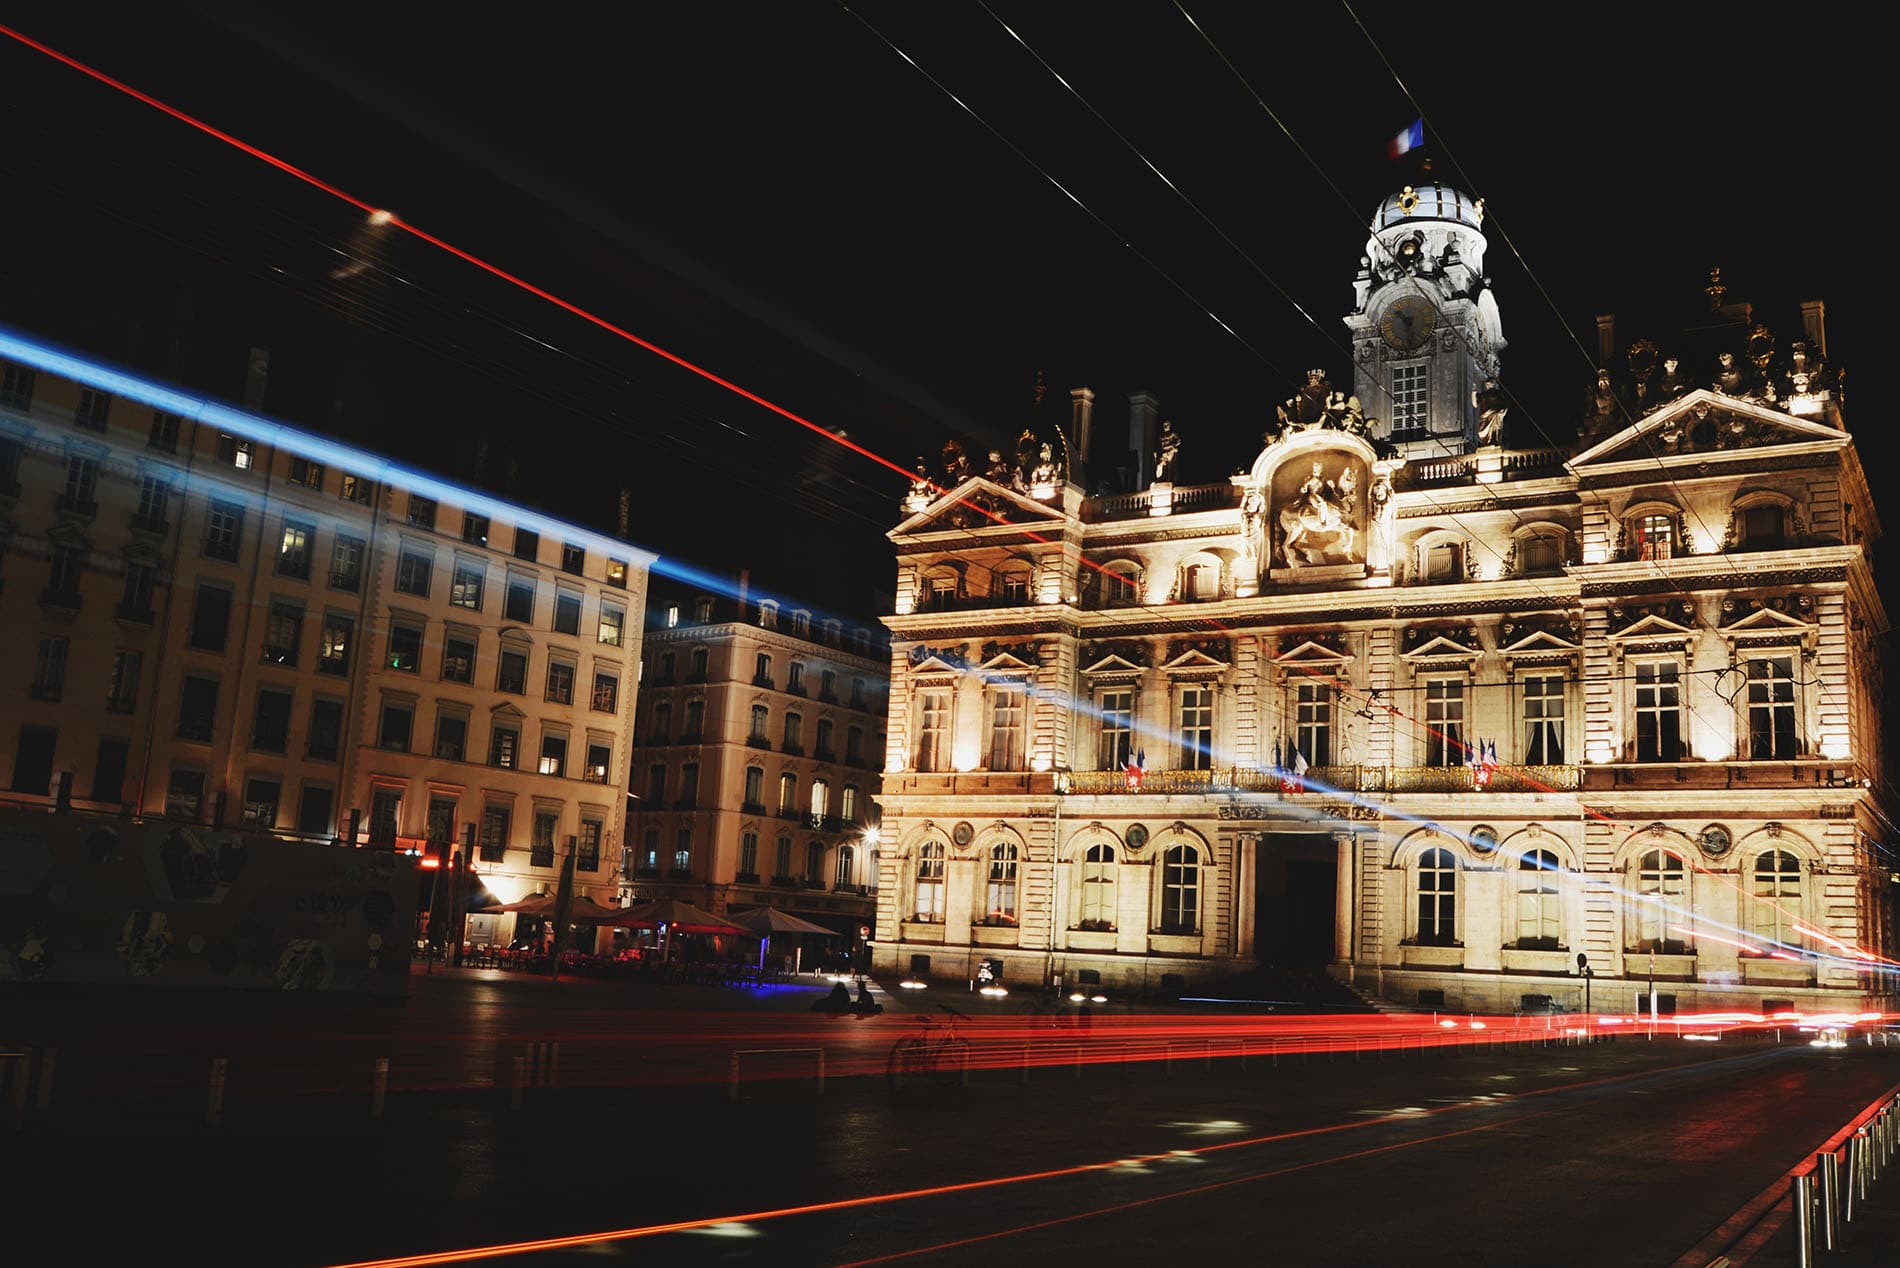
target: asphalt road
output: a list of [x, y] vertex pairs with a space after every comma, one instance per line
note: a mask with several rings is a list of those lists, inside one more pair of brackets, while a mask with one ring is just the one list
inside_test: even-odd
[[[0, 999], [0, 1041], [61, 1044], [49, 1106], [8, 1139], [9, 1246], [98, 1262], [162, 1251], [196, 1264], [327, 1265], [571, 1235], [580, 1246], [514, 1254], [497, 1263], [747, 1264], [1153, 1262], [1192, 1253], [1294, 1264], [1670, 1264], [1900, 1077], [1900, 1046], [1821, 1051], [1767, 1034], [1708, 1043], [1632, 1033], [1599, 1045], [1506, 1046], [1460, 1025], [1455, 1048], [1418, 1043], [1455, 1032], [1419, 1018], [1378, 1049], [1338, 1028], [1399, 1025], [1385, 1019], [1240, 1019], [1102, 1011], [1085, 1037], [1005, 1010], [963, 1024], [976, 1054], [968, 1078], [885, 1080], [889, 1046], [914, 1025], [897, 1011], [862, 1022], [812, 1016], [813, 989], [758, 999], [586, 983], [571, 989], [463, 976], [425, 984], [407, 1007], [261, 999], [215, 1024], [191, 1004], [68, 1002]], [[828, 1050], [824, 1095], [792, 1056], [759, 1059], [735, 1102], [727, 1099], [732, 1044], [798, 1048], [809, 1039]], [[559, 1034], [563, 1062], [510, 1109], [513, 1055]], [[218, 1127], [206, 1126], [205, 1053], [224, 1051], [230, 1070]], [[369, 1051], [392, 1054], [385, 1115], [370, 1118]], [[1251, 1048], [1244, 1071], [1230, 1035], [1291, 1035], [1307, 1038]], [[1170, 1037], [1219, 1032], [1213, 1051]], [[1775, 1241], [1757, 1262], [1787, 1262]], [[1900, 1206], [1899, 1177], [1882, 1198]]]

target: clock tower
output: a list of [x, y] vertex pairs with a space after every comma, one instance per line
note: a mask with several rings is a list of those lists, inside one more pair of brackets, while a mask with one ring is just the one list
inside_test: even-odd
[[1406, 186], [1385, 199], [1375, 215], [1355, 285], [1355, 310], [1345, 318], [1355, 352], [1354, 390], [1368, 416], [1377, 420], [1369, 435], [1391, 443], [1410, 460], [1465, 454], [1480, 444], [1478, 397], [1499, 375], [1499, 353], [1505, 345], [1496, 301], [1483, 270], [1485, 246], [1482, 203], [1444, 184]]

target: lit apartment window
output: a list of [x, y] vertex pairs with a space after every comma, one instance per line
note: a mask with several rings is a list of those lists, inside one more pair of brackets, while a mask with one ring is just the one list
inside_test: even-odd
[[479, 563], [457, 560], [452, 573], [450, 600], [451, 605], [479, 611], [482, 605], [485, 571]]
[[[601, 644], [616, 647], [621, 646], [625, 619], [625, 608], [603, 601], [600, 606], [598, 625], [598, 640]], [[703, 664], [700, 671], [703, 676]]]
[[312, 540], [315, 534], [315, 524], [287, 519], [283, 521], [275, 568], [277, 575], [306, 581], [310, 576]]
[[1332, 694], [1330, 684], [1303, 682], [1295, 684], [1295, 738], [1299, 753], [1311, 765], [1326, 766], [1331, 764]]
[[349, 670], [354, 621], [350, 616], [326, 611], [321, 629], [317, 671], [323, 675], [346, 676]]
[[618, 678], [612, 674], [596, 671], [594, 676], [591, 703], [592, 710], [611, 714], [617, 712]]
[[544, 733], [539, 769], [539, 774], [559, 777], [565, 774], [567, 750], [567, 739], [565, 735]]
[[949, 761], [948, 739], [950, 692], [942, 689], [928, 689], [918, 692], [919, 722], [916, 770], [928, 773], [947, 769]]
[[304, 611], [299, 603], [274, 598], [270, 603], [265, 625], [263, 657], [269, 663], [293, 668], [298, 662]]
[[289, 461], [288, 478], [290, 484], [319, 491], [322, 487], [325, 471], [324, 465], [305, 458], [293, 456]]
[[518, 770], [519, 758], [519, 730], [513, 727], [498, 725], [492, 730], [489, 757], [489, 765], [499, 769]]
[[587, 746], [587, 758], [584, 778], [589, 782], [604, 784], [609, 783], [611, 764], [611, 748], [609, 744], [590, 740]]
[[1533, 674], [1522, 679], [1520, 685], [1525, 736], [1524, 762], [1531, 765], [1556, 765], [1564, 763], [1564, 677], [1560, 674]]
[[343, 474], [340, 478], [339, 495], [342, 500], [357, 504], [368, 505], [372, 499], [373, 484], [365, 478], [350, 474]]
[[1427, 679], [1425, 686], [1426, 709], [1425, 730], [1426, 765], [1436, 767], [1462, 765], [1468, 759], [1464, 736], [1465, 718], [1465, 681], [1461, 678]]
[[251, 442], [223, 432], [218, 438], [216, 450], [219, 461], [238, 470], [250, 470], [253, 464], [253, 450]]
[[1662, 514], [1651, 514], [1638, 517], [1632, 523], [1632, 530], [1635, 542], [1636, 556], [1639, 560], [1666, 560], [1672, 558], [1676, 550], [1674, 517]]
[[624, 590], [627, 585], [628, 566], [627, 561], [618, 559], [610, 559], [607, 564], [606, 573], [607, 584]]

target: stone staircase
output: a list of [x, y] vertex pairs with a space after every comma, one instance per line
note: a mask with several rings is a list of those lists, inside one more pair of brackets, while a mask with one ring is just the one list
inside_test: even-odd
[[1340, 986], [1347, 991], [1373, 1011], [1384, 1014], [1411, 1014], [1420, 1011], [1416, 1008], [1394, 1002], [1373, 994], [1356, 983], [1341, 982]]

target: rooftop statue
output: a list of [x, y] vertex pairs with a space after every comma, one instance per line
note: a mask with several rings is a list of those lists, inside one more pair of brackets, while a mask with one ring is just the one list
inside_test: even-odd
[[1170, 480], [1180, 446], [1180, 440], [1170, 421], [1165, 420], [1161, 423], [1158, 444], [1158, 452], [1155, 466], [1154, 481], [1158, 483]]

